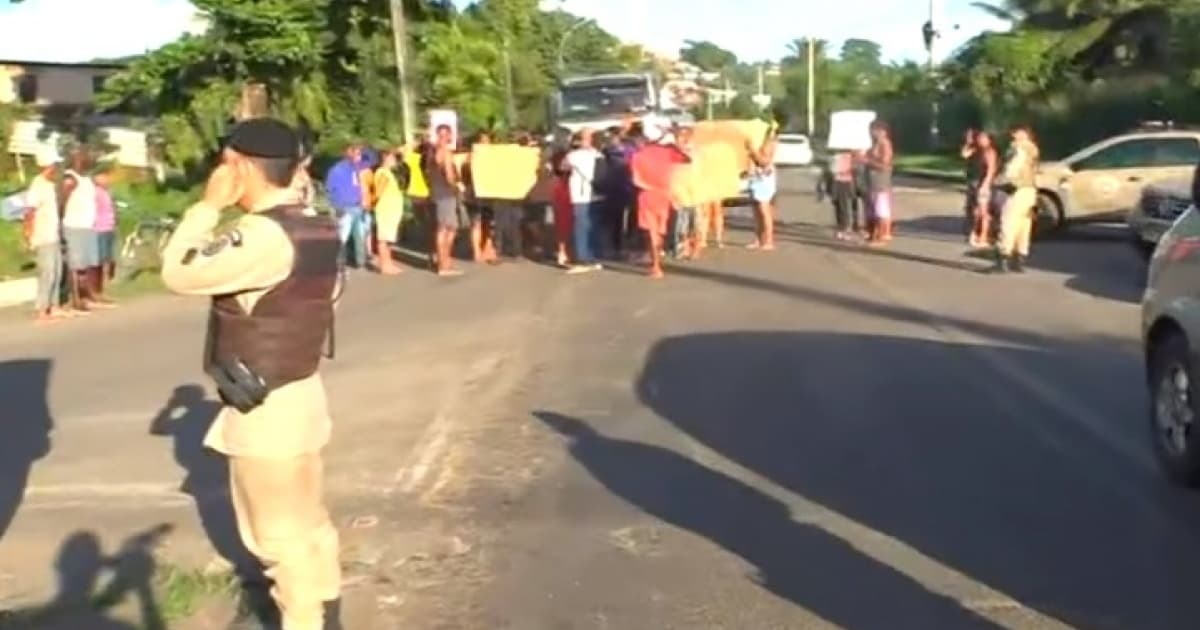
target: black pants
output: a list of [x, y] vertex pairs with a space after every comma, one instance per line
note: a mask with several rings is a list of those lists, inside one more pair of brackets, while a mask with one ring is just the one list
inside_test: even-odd
[[832, 188], [832, 199], [835, 211], [837, 229], [842, 232], [850, 230], [858, 231], [860, 226], [857, 197], [852, 183], [834, 181]]
[[524, 216], [524, 208], [516, 202], [509, 203], [499, 202], [493, 206], [494, 220], [493, 241], [498, 255], [512, 257], [519, 257], [523, 255], [524, 247], [522, 229], [522, 224]]
[[636, 222], [635, 214], [632, 210], [632, 203], [630, 198], [620, 195], [607, 197], [602, 206], [601, 221], [602, 246], [606, 253], [616, 254], [623, 249], [628, 239], [628, 217], [633, 216]]

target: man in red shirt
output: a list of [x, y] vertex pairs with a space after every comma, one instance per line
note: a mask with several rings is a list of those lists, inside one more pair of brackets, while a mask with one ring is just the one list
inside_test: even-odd
[[650, 262], [649, 277], [656, 279], [662, 278], [664, 274], [662, 266], [663, 244], [670, 218], [671, 206], [670, 185], [672, 172], [676, 165], [686, 162], [687, 158], [676, 146], [648, 142], [634, 153], [630, 165], [634, 183], [638, 190], [637, 214], [639, 227], [648, 233]]

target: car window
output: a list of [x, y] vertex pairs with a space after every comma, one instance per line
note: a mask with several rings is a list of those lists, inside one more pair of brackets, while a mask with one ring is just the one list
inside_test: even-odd
[[1200, 142], [1193, 138], [1166, 138], [1156, 140], [1156, 144], [1152, 162], [1153, 166], [1169, 167], [1174, 166], [1195, 166], [1200, 163]]
[[1156, 149], [1156, 140], [1150, 139], [1136, 139], [1121, 142], [1111, 145], [1075, 163], [1072, 168], [1078, 171], [1118, 169], [1144, 167], [1149, 165], [1153, 162]]

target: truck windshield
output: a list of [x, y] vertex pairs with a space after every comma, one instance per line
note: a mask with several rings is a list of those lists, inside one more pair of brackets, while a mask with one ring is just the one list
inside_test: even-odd
[[648, 108], [649, 95], [646, 82], [638, 80], [630, 80], [617, 83], [589, 84], [562, 87], [560, 92], [561, 96], [561, 117], [567, 120], [619, 115], [629, 111], [641, 111]]

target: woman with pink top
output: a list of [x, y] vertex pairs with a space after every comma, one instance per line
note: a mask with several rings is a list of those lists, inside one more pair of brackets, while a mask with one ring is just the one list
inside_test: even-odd
[[95, 294], [98, 300], [108, 301], [104, 296], [104, 288], [106, 281], [111, 281], [115, 275], [115, 263], [116, 219], [115, 204], [110, 192], [111, 176], [107, 171], [101, 171], [92, 177], [95, 186], [96, 210], [94, 228], [97, 237], [100, 268], [94, 284]]

